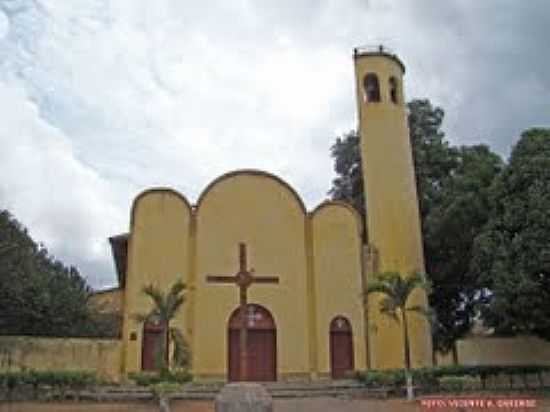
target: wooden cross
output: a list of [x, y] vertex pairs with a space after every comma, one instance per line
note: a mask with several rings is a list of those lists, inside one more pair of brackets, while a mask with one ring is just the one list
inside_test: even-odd
[[248, 358], [247, 339], [247, 319], [246, 315], [247, 301], [247, 290], [253, 283], [278, 284], [279, 280], [276, 276], [258, 276], [254, 275], [254, 269], [247, 270], [247, 253], [246, 244], [241, 242], [239, 245], [239, 270], [234, 276], [220, 275], [207, 275], [206, 281], [213, 283], [227, 283], [236, 284], [239, 288], [240, 301], [239, 312], [240, 321], [239, 338], [239, 362], [240, 366], [239, 371], [239, 377], [241, 381], [247, 380], [248, 372], [248, 367], [247, 362]]

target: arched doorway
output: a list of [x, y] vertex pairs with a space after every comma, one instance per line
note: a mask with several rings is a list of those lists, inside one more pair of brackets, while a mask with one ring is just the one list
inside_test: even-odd
[[[160, 365], [159, 364], [158, 357], [162, 355], [160, 351], [162, 351], [162, 345], [167, 345], [168, 339], [168, 329], [164, 322], [152, 321], [144, 322], [143, 330], [142, 351], [142, 370], [158, 370]], [[164, 350], [165, 362], [168, 363], [168, 350]]]
[[333, 379], [338, 379], [345, 378], [348, 371], [353, 371], [354, 367], [353, 338], [352, 330], [350, 322], [344, 316], [337, 316], [331, 321], [330, 328], [330, 349], [331, 371], [331, 375]]
[[[252, 381], [276, 381], [276, 327], [273, 318], [268, 310], [259, 305], [252, 304], [248, 304], [246, 309], [247, 327], [247, 349], [248, 354], [247, 367], [247, 380]], [[239, 358], [240, 342], [239, 344], [240, 321], [240, 310], [238, 307], [232, 314], [228, 323], [228, 377], [229, 381], [236, 381], [240, 380]]]

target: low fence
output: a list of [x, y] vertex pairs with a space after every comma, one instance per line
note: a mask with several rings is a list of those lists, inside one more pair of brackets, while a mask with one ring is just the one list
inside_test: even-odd
[[120, 381], [121, 351], [121, 340], [112, 339], [76, 338], [57, 338], [14, 336], [0, 336], [0, 371], [27, 369], [41, 371], [51, 370], [60, 371], [93, 371], [103, 380]]
[[481, 365], [550, 365], [550, 342], [532, 336], [502, 337], [471, 337], [457, 341], [455, 354], [451, 351], [445, 354], [438, 353], [436, 357], [437, 365], [453, 365], [453, 364], [474, 366]]
[[458, 363], [462, 365], [523, 365], [527, 364], [538, 365], [550, 365], [550, 342], [531, 336], [519, 336], [510, 338], [492, 337], [482, 337], [465, 339], [457, 341], [457, 347]]

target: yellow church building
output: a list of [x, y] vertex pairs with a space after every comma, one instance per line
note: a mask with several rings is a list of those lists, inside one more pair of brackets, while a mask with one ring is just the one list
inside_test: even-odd
[[[372, 272], [398, 271], [404, 275], [424, 269], [416, 186], [403, 92], [404, 65], [397, 56], [380, 47], [375, 49], [355, 49], [354, 57], [362, 162], [364, 175], [367, 222], [349, 205], [341, 202], [326, 202], [309, 211], [297, 192], [278, 176], [260, 170], [238, 170], [222, 175], [207, 186], [194, 206], [181, 194], [169, 188], [151, 188], [136, 196], [131, 209], [129, 233], [110, 238], [119, 280], [119, 288], [110, 293], [113, 300], [119, 301], [123, 316], [120, 372], [125, 374], [151, 368], [151, 347], [160, 329], [137, 323], [133, 315], [145, 312], [151, 303], [141, 292], [144, 285], [153, 284], [166, 291], [179, 278], [187, 285], [186, 301], [173, 325], [180, 328], [189, 344], [192, 356], [192, 372], [197, 380], [239, 380], [240, 344], [239, 287], [210, 281], [214, 276], [234, 276], [241, 268], [244, 255], [246, 270], [253, 270], [255, 278], [270, 277], [277, 281], [252, 283], [247, 291], [246, 322], [248, 379], [261, 381], [284, 380], [311, 380], [343, 377], [355, 370], [403, 366], [402, 328], [396, 322], [381, 315], [375, 298], [364, 299], [364, 292]], [[419, 315], [411, 318], [410, 332], [413, 366], [430, 366], [432, 361], [431, 335], [427, 321]], [[425, 303], [426, 297], [419, 292], [415, 300]], [[364, 226], [368, 227], [366, 237], [361, 233]]]

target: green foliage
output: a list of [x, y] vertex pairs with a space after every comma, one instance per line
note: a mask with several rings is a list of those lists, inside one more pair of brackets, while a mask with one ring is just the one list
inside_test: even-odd
[[138, 385], [145, 386], [149, 386], [158, 384], [163, 383], [175, 383], [180, 384], [192, 381], [192, 376], [187, 370], [183, 369], [177, 369], [172, 371], [164, 369], [159, 372], [146, 372], [130, 373], [128, 377]]
[[438, 382], [440, 387], [445, 390], [453, 392], [459, 392], [470, 389], [474, 389], [479, 387], [479, 379], [473, 378], [469, 376], [442, 376]]
[[103, 319], [96, 316], [86, 305], [91, 290], [76, 268], [66, 266], [51, 255], [43, 245], [36, 244], [23, 226], [5, 210], [0, 210], [0, 314], [0, 334], [11, 335], [74, 336], [104, 336], [112, 329]]
[[365, 214], [365, 207], [360, 146], [360, 137], [356, 131], [351, 131], [338, 138], [331, 148], [331, 155], [334, 159], [335, 163], [334, 167], [337, 177], [333, 179], [332, 186], [329, 192], [333, 200], [338, 200], [345, 201], [353, 206], [364, 216]]
[[0, 387], [2, 386], [13, 389], [21, 385], [31, 385], [35, 387], [42, 386], [56, 387], [79, 388], [101, 384], [102, 382], [93, 371], [43, 371], [27, 370], [25, 371], [16, 371], [0, 372]]
[[181, 280], [177, 280], [170, 288], [167, 294], [154, 285], [150, 284], [143, 287], [142, 293], [151, 299], [153, 306], [149, 312], [133, 315], [137, 322], [144, 323], [150, 321], [156, 322], [168, 328], [168, 342], [166, 342], [166, 334], [160, 333], [161, 338], [156, 347], [155, 356], [157, 367], [161, 370], [167, 369], [166, 358], [167, 360], [166, 352], [170, 343], [174, 344], [173, 359], [173, 365], [177, 368], [189, 368], [191, 359], [189, 347], [183, 335], [179, 329], [170, 326], [170, 322], [174, 319], [185, 301], [184, 293], [186, 286]]
[[442, 107], [434, 107], [428, 99], [416, 99], [408, 103], [408, 123], [417, 184], [420, 212], [422, 218], [426, 217], [434, 206], [438, 204], [446, 183], [459, 163], [457, 149], [450, 146], [441, 130], [444, 114]]
[[186, 370], [189, 370], [191, 366], [191, 354], [189, 346], [185, 338], [179, 329], [173, 327], [169, 327], [169, 336], [174, 345], [173, 356], [173, 363], [176, 368], [182, 368]]
[[[429, 368], [414, 369], [410, 371], [417, 385], [427, 388], [435, 388], [439, 387], [446, 390], [459, 391], [469, 389], [485, 389], [488, 378], [493, 378], [498, 376], [515, 377], [524, 377], [528, 375], [540, 375], [544, 373], [550, 373], [550, 366], [538, 365], [520, 365], [514, 366], [492, 365], [466, 366], [454, 365]], [[357, 379], [367, 387], [372, 388], [387, 387], [385, 388], [401, 389], [405, 383], [405, 376], [402, 370], [371, 370], [357, 373]]]
[[364, 372], [359, 372], [357, 375], [358, 380], [363, 383], [367, 387], [371, 388], [388, 387], [402, 387], [405, 383], [405, 377], [404, 373], [402, 369], [398, 369], [396, 370], [372, 370]]
[[403, 276], [396, 272], [375, 273], [369, 280], [367, 290], [367, 294], [380, 293], [385, 297], [381, 300], [381, 311], [392, 316], [396, 314], [396, 310], [404, 310], [417, 312], [421, 309], [417, 307], [407, 307], [407, 302], [414, 290], [418, 288], [428, 292], [430, 291], [431, 287], [430, 283], [426, 280], [425, 276], [420, 274], [412, 274], [408, 276]]
[[550, 129], [531, 129], [524, 132], [512, 151], [508, 164], [491, 187], [490, 199], [491, 219], [481, 234], [476, 238], [474, 258], [471, 263], [471, 272], [480, 277], [485, 293], [481, 298], [483, 318], [486, 324], [496, 329], [497, 333], [508, 334], [535, 334], [545, 339], [550, 339], [550, 135]]
[[154, 395], [158, 398], [165, 398], [177, 392], [181, 391], [181, 383], [165, 382], [161, 382], [148, 386]]
[[430, 304], [437, 314], [437, 320], [434, 324], [434, 339], [436, 348], [444, 352], [451, 348], [454, 341], [467, 333], [471, 328], [480, 287], [478, 276], [469, 270], [470, 263], [473, 252], [474, 240], [486, 224], [490, 217], [489, 198], [489, 190], [492, 182], [502, 169], [502, 160], [483, 145], [460, 147], [456, 152], [457, 163], [450, 176], [443, 182], [437, 200], [433, 201], [423, 220], [423, 234], [426, 259], [426, 270], [430, 275], [434, 290], [430, 298]]

